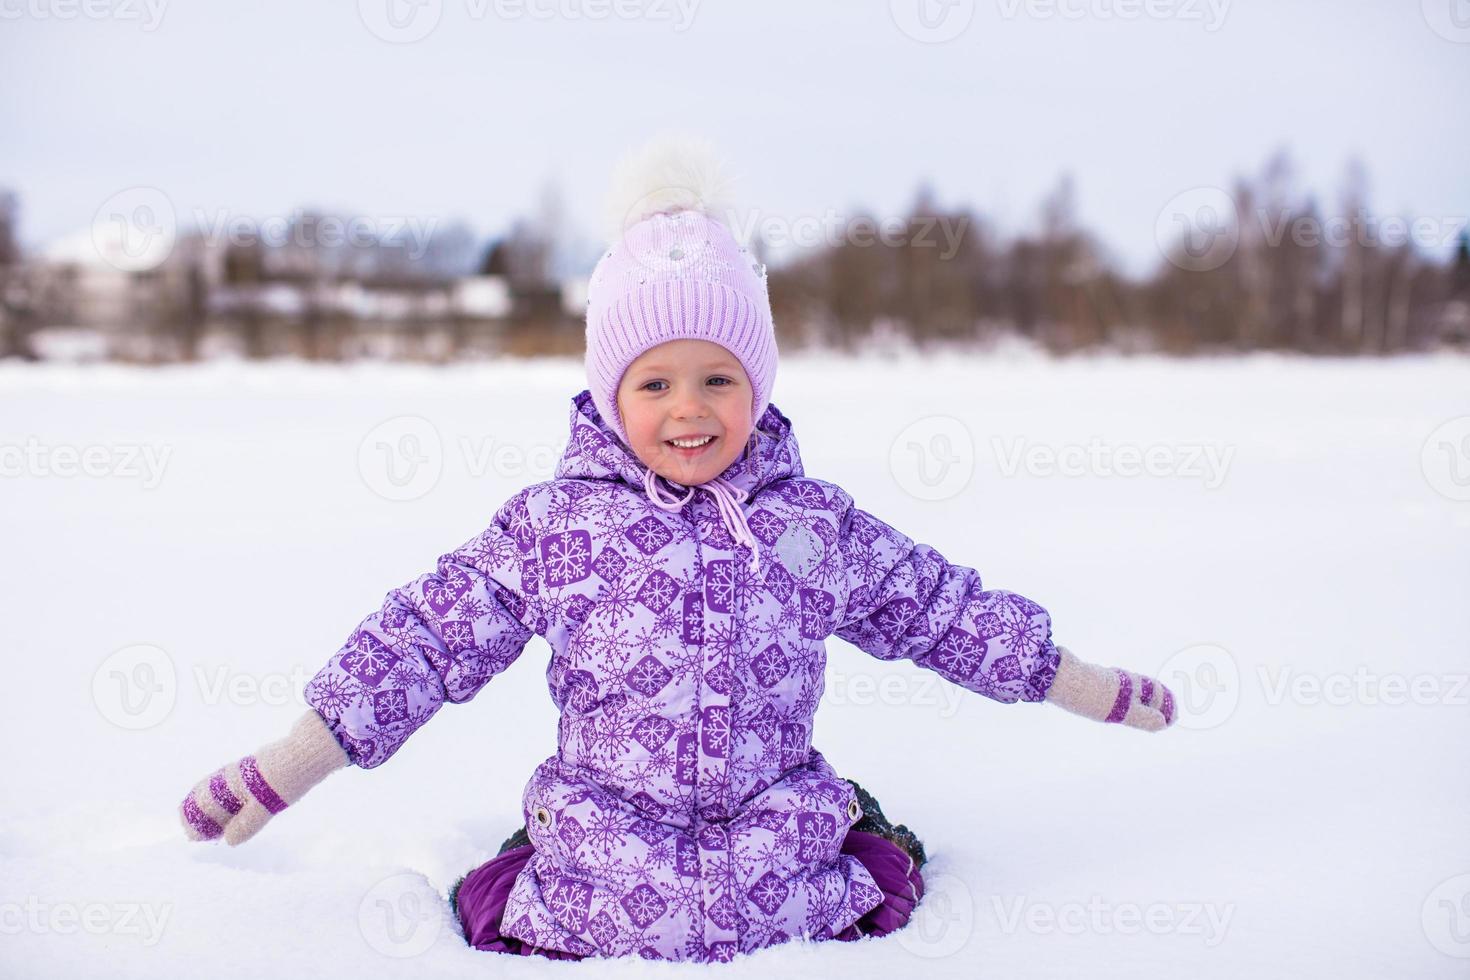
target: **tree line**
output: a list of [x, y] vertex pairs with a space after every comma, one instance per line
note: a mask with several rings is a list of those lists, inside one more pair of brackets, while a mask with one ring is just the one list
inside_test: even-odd
[[[768, 282], [778, 334], [786, 350], [812, 344], [856, 350], [876, 337], [905, 338], [919, 345], [984, 343], [1019, 336], [1055, 353], [1094, 349], [1194, 354], [1275, 349], [1325, 355], [1372, 355], [1470, 344], [1470, 243], [1463, 216], [1407, 219], [1375, 217], [1366, 205], [1366, 170], [1355, 160], [1330, 206], [1296, 189], [1292, 162], [1284, 149], [1273, 154], [1256, 178], [1240, 178], [1213, 198], [1185, 195], [1161, 211], [1158, 262], [1144, 277], [1125, 276], [1099, 236], [1079, 223], [1074, 181], [1064, 175], [1042, 202], [1034, 230], [1006, 236], [982, 213], [939, 205], [931, 188], [921, 187], [906, 215], [881, 224], [891, 234], [858, 234], [881, 223], [864, 214], [847, 219], [846, 232], [770, 269]], [[483, 246], [462, 222], [434, 232], [415, 256], [377, 241], [365, 249], [316, 247], [311, 232], [325, 218], [308, 212], [291, 244], [229, 246], [217, 273], [206, 277], [183, 242], [172, 265], [148, 274], [124, 328], [151, 342], [156, 359], [194, 360], [210, 330], [233, 335], [245, 357], [290, 354], [333, 360], [365, 355], [348, 341], [373, 325], [317, 300], [346, 281], [394, 294], [414, 310], [385, 328], [405, 342], [366, 356], [423, 357], [431, 345], [438, 360], [493, 354], [578, 353], [581, 321], [564, 296], [566, 281], [588, 273], [594, 256], [569, 256], [559, 198], [548, 190], [535, 214]], [[36, 263], [19, 247], [17, 195], [0, 190], [0, 356], [35, 358], [34, 334], [75, 316], [66, 280], [25, 274]], [[475, 275], [507, 282], [512, 302], [491, 320], [443, 311], [443, 305], [415, 300]], [[294, 285], [306, 301], [285, 314], [261, 299], [266, 284]], [[1455, 246], [1447, 262], [1425, 246], [1448, 239]], [[232, 304], [211, 301], [211, 292], [245, 295]], [[757, 257], [768, 254], [767, 242], [751, 242]]]

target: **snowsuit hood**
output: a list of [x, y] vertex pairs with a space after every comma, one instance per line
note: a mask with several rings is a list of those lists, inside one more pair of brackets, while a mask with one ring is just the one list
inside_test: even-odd
[[707, 962], [800, 938], [830, 939], [882, 902], [883, 894], [862, 861], [840, 850], [846, 832], [863, 814], [853, 785], [839, 776], [813, 742], [813, 723], [826, 684], [825, 638], [834, 635], [881, 661], [904, 659], [997, 702], [1043, 701], [1059, 660], [1046, 610], [1015, 592], [984, 589], [977, 570], [950, 562], [859, 507], [841, 486], [805, 475], [791, 423], [773, 404], [766, 408], [745, 453], [710, 486], [686, 488], [676, 509], [656, 504], [647, 469], [606, 426], [585, 390], [573, 398], [568, 442], [553, 478], [514, 493], [485, 528], [413, 581], [390, 591], [308, 684], [306, 695], [355, 765], [366, 770], [382, 765], [444, 705], [467, 702], [521, 656], [533, 635], [546, 641], [546, 685], [559, 714], [555, 752], [535, 768], [521, 796], [522, 816], [535, 852], [517, 877], [505, 907], [501, 932], [533, 945], [584, 955]]

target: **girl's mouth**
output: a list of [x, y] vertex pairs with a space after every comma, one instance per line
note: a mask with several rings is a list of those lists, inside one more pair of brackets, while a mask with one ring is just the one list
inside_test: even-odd
[[702, 455], [711, 449], [718, 437], [714, 436], [706, 436], [698, 439], [678, 440], [681, 445], [672, 440], [665, 440], [665, 446], [677, 457], [685, 459], [691, 459]]

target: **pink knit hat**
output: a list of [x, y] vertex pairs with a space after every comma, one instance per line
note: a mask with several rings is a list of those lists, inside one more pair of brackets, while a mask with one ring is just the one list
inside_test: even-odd
[[590, 392], [601, 416], [626, 444], [629, 440], [617, 407], [616, 391], [629, 364], [648, 349], [676, 338], [702, 339], [722, 345], [740, 361], [753, 387], [752, 424], [759, 420], [771, 400], [778, 355], [767, 289], [765, 268], [716, 216], [714, 200], [723, 178], [707, 144], [680, 142], [646, 147], [640, 157], [624, 163], [623, 191], [613, 199], [618, 234], [592, 273], [588, 294], [585, 365]]

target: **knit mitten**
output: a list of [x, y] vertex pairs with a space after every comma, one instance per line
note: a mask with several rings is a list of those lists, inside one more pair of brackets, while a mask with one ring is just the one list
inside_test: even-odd
[[1102, 722], [1117, 723], [1150, 731], [1157, 731], [1173, 725], [1177, 717], [1173, 694], [1166, 686], [1151, 677], [1112, 667], [1103, 667], [1080, 660], [1064, 647], [1057, 646], [1061, 659], [1053, 682], [1044, 699], [1070, 712]]
[[316, 710], [310, 710], [299, 718], [286, 738], [268, 744], [255, 753], [222, 768], [195, 785], [178, 809], [188, 839], [199, 841], [223, 837], [231, 847], [250, 839], [270, 818], [298, 800], [328, 774], [349, 764], [349, 759]]

